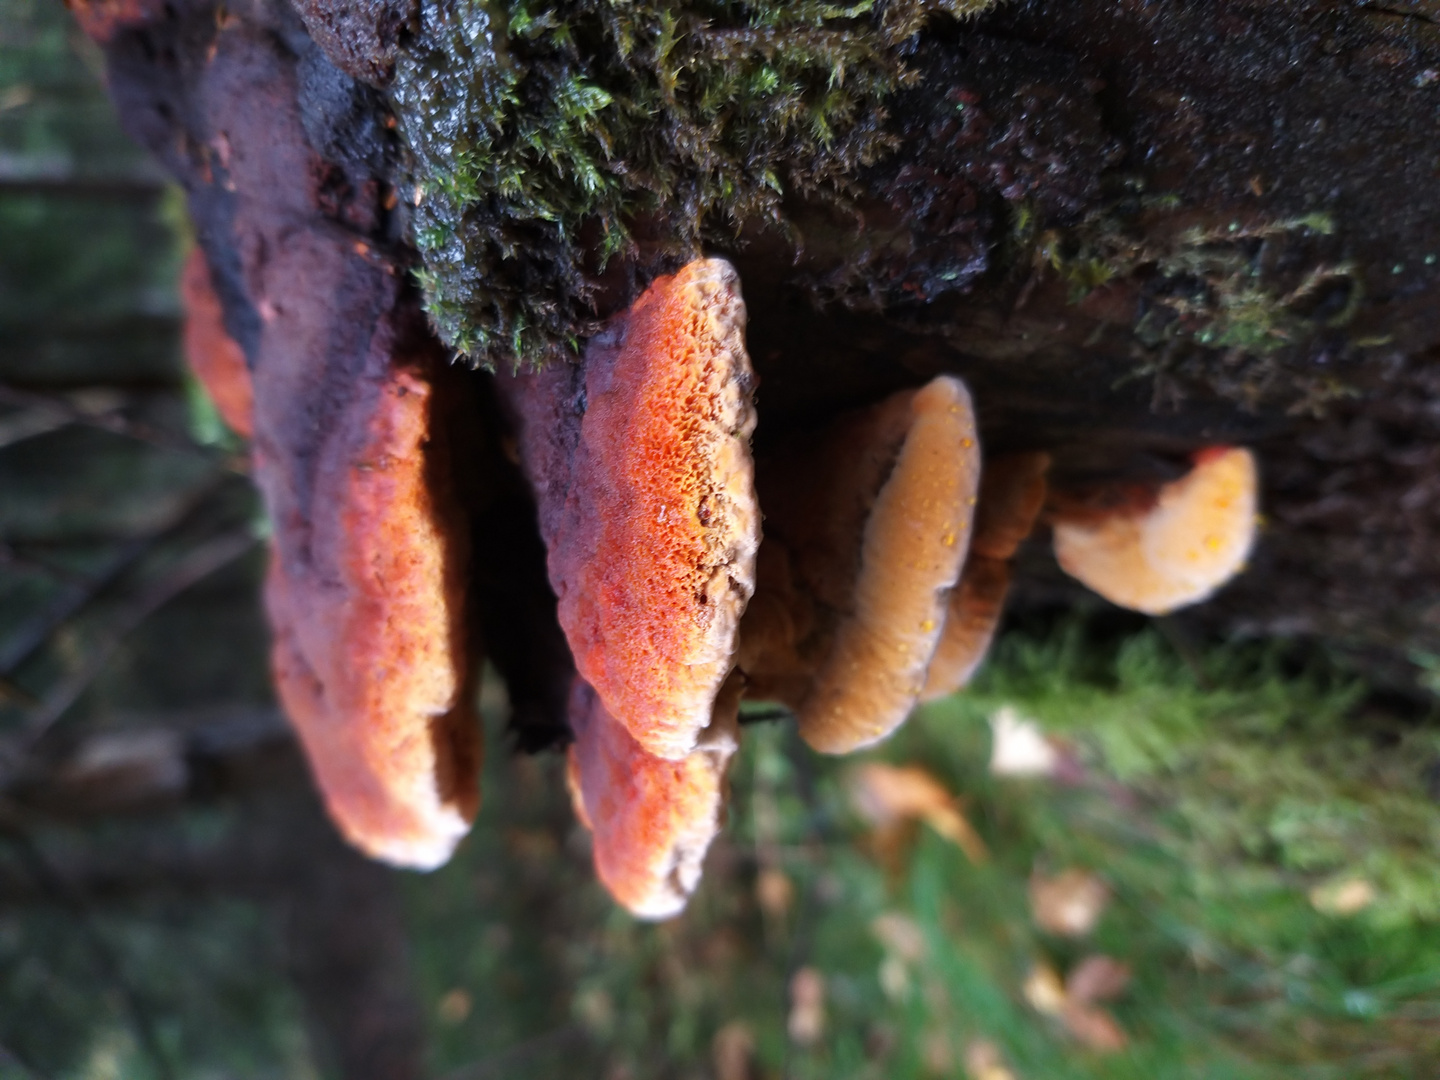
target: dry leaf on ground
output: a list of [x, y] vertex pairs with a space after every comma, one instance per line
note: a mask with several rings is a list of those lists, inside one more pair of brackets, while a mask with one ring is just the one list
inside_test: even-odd
[[1048, 1016], [1057, 1017], [1063, 1012], [1067, 999], [1063, 981], [1054, 968], [1043, 962], [1037, 962], [1032, 968], [1023, 987], [1023, 993], [1026, 1000], [1036, 1011]]
[[1121, 1050], [1129, 1043], [1125, 1032], [1107, 1010], [1091, 1002], [1117, 996], [1129, 982], [1129, 966], [1107, 957], [1088, 957], [1078, 965], [1064, 982], [1056, 970], [1045, 962], [1037, 962], [1032, 968], [1023, 989], [1025, 999], [1037, 1012], [1061, 1021], [1069, 1034], [1089, 1050], [1105, 1053]]
[[753, 1073], [752, 1066], [755, 1049], [755, 1037], [748, 1024], [742, 1021], [731, 1021], [719, 1029], [712, 1042], [712, 1059], [717, 1080], [750, 1080]]
[[1349, 878], [1315, 887], [1309, 894], [1310, 902], [1315, 909], [1323, 914], [1338, 916], [1354, 915], [1368, 907], [1377, 899], [1377, 891], [1369, 881], [1361, 878]]
[[1129, 985], [1132, 973], [1131, 966], [1106, 955], [1093, 954], [1081, 959], [1066, 976], [1065, 989], [1070, 1000], [1088, 1003], [1113, 1000], [1121, 995]]
[[964, 1057], [964, 1065], [968, 1080], [1016, 1080], [1015, 1074], [1005, 1065], [1001, 1051], [995, 1043], [985, 1039], [977, 1039], [967, 1045]]
[[1068, 1003], [1062, 1015], [1062, 1019], [1069, 1033], [1088, 1049], [1102, 1053], [1118, 1052], [1128, 1045], [1128, 1037], [1110, 1013], [1103, 1008], [1072, 1001]]
[[1031, 875], [1029, 892], [1032, 914], [1037, 925], [1046, 932], [1066, 937], [1083, 937], [1092, 931], [1108, 904], [1110, 894], [1108, 886], [1096, 875], [1083, 869], [1069, 869], [1049, 878], [1037, 872]]
[[957, 799], [929, 772], [916, 766], [894, 766], [873, 761], [860, 766], [851, 773], [849, 787], [851, 798], [859, 813], [875, 826], [881, 828], [894, 826], [908, 820], [922, 820], [938, 833], [958, 846], [973, 863], [982, 863], [989, 857], [983, 842], [962, 813]]

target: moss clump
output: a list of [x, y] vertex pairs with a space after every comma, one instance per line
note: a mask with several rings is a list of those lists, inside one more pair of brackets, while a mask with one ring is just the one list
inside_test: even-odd
[[1189, 378], [1251, 407], [1283, 395], [1292, 411], [1316, 411], [1349, 391], [1334, 375], [1314, 371], [1313, 356], [1329, 348], [1340, 354], [1348, 349], [1340, 332], [1355, 317], [1364, 293], [1359, 269], [1352, 262], [1328, 258], [1327, 243], [1335, 234], [1334, 222], [1324, 213], [1274, 221], [1233, 221], [1218, 225], [1191, 225], [1173, 198], [1147, 198], [1093, 216], [1068, 231], [1049, 231], [1033, 238], [1033, 264], [1058, 274], [1069, 284], [1072, 301], [1079, 302], [1094, 289], [1124, 280], [1138, 297], [1133, 333], [1141, 363], [1136, 373], [1166, 379]]
[[748, 223], [781, 224], [787, 194], [843, 199], [848, 178], [891, 148], [882, 102], [910, 78], [902, 58], [914, 36], [934, 11], [966, 17], [994, 0], [892, 0], [836, 4], [805, 0], [705, 0], [674, 4], [658, 0], [455, 0], [424, 5], [422, 33], [401, 58], [392, 95], [413, 155], [414, 236], [426, 262], [421, 277], [431, 314], [446, 341], [481, 364], [534, 362], [557, 342], [573, 341], [594, 329], [599, 276], [614, 256], [625, 256], [621, 301], [634, 295], [639, 280], [709, 244], [732, 244]]

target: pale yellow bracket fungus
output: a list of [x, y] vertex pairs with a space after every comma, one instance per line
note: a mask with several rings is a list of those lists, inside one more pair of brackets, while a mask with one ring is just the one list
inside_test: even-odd
[[928, 701], [951, 694], [967, 685], [989, 650], [1001, 616], [1011, 577], [1010, 561], [1021, 542], [1029, 535], [1045, 500], [1050, 455], [1039, 452], [1005, 455], [986, 464], [981, 484], [970, 550], [961, 577], [950, 599], [943, 633], [932, 660], [920, 701]]
[[661, 920], [679, 913], [698, 884], [706, 851], [722, 825], [726, 793], [726, 771], [738, 744], [738, 707], [742, 678], [733, 673], [716, 699], [713, 716], [699, 744], [681, 760], [667, 760], [648, 753], [606, 709], [598, 695], [578, 676], [572, 689], [570, 723], [576, 739], [569, 751], [567, 777], [576, 814], [591, 831], [596, 874], [615, 900], [638, 917]]
[[1253, 454], [1245, 448], [1211, 447], [1196, 453], [1190, 473], [1160, 488], [1152, 505], [1126, 505], [1102, 514], [1057, 512], [1054, 516], [1054, 546], [1062, 570], [1116, 605], [1156, 616], [1205, 599], [1243, 568], [1254, 541], [1257, 517], [1257, 468]]
[[866, 520], [851, 613], [837, 627], [832, 648], [817, 672], [814, 686], [797, 711], [801, 736], [814, 748], [825, 753], [846, 753], [882, 739], [903, 721], [917, 702], [944, 622], [949, 595], [957, 580], [968, 549], [980, 474], [980, 453], [969, 393], [959, 379], [943, 376], [901, 399], [910, 413], [904, 442]]

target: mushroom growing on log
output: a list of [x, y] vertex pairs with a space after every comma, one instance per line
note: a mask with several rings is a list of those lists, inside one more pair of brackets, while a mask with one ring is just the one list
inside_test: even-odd
[[678, 914], [699, 882], [704, 855], [723, 823], [727, 767], [738, 745], [739, 730], [737, 721], [741, 679], [732, 676], [716, 700], [713, 718], [695, 747], [681, 760], [668, 760], [649, 753], [610, 715], [598, 695], [578, 677], [574, 685], [570, 715], [575, 741], [569, 749], [568, 778], [576, 814], [592, 833], [594, 860], [598, 877], [618, 902], [637, 916], [656, 920]]
[[751, 398], [754, 382], [743, 340], [744, 309], [734, 268], [722, 260], [708, 258], [654, 281], [635, 303], [590, 342], [583, 361], [583, 392], [564, 371], [512, 383], [516, 410], [522, 417], [522, 455], [537, 490], [559, 616], [580, 673], [598, 693], [607, 710], [650, 754], [683, 760], [710, 722], [716, 695], [733, 667], [740, 618], [753, 590], [760, 523], [748, 442], [756, 421]]
[[930, 701], [957, 691], [967, 685], [987, 653], [1001, 617], [1010, 581], [1010, 561], [1021, 543], [1029, 535], [1045, 501], [1050, 455], [1040, 452], [1010, 454], [988, 462], [982, 475], [972, 538], [962, 574], [951, 597], [942, 634], [931, 661], [920, 701]]
[[1153, 491], [1110, 492], [1119, 503], [1086, 506], [1063, 502], [1053, 513], [1055, 554], [1063, 570], [1117, 605], [1156, 616], [1205, 599], [1242, 569], [1255, 537], [1258, 476], [1253, 454], [1245, 448], [1213, 447], [1195, 453], [1190, 473]]
[[[274, 635], [273, 666], [278, 692], [306, 751], [336, 826], [361, 850], [396, 865], [428, 869], [444, 863], [472, 820], [478, 804], [479, 731], [474, 706], [465, 599], [467, 554], [464, 522], [438, 455], [432, 455], [433, 357], [392, 356], [378, 349], [380, 372], [350, 384], [351, 398], [335, 416], [309, 470], [299, 470], [286, 452], [285, 429], [275, 433], [270, 409], [293, 389], [285, 380], [273, 387], [264, 367], [257, 375], [260, 407], [256, 449], [257, 478], [277, 515], [266, 601]], [[298, 491], [297, 474], [308, 482]]]
[[[831, 434], [936, 379], [965, 379], [991, 460], [1019, 450], [1050, 453], [1059, 549], [1076, 549], [1063, 504], [1086, 486], [1162, 488], [1185, 457], [1212, 444], [1249, 445], [1265, 462], [1268, 530], [1252, 573], [1192, 616], [1204, 627], [1298, 630], [1389, 654], [1440, 650], [1427, 581], [1440, 580], [1435, 357], [1440, 351], [1440, 218], [1434, 203], [1434, 99], [1440, 44], [1424, 21], [1325, 0], [1116, 5], [1102, 0], [884, 4], [872, 15], [837, 9], [801, 35], [756, 33], [743, 0], [719, 13], [680, 3], [678, 15], [731, 21], [663, 50], [656, 6], [556, 0], [559, 21], [523, 27], [431, 0], [284, 5], [248, 0], [74, 0], [83, 24], [104, 44], [111, 89], [129, 128], [184, 185], [228, 335], [244, 349], [255, 387], [256, 471], [275, 524], [274, 608], [284, 641], [347, 628], [348, 595], [370, 611], [426, 591], [432, 606], [415, 625], [453, 627], [434, 648], [431, 688], [454, 686], [458, 710], [480, 641], [440, 615], [461, 603], [477, 605], [533, 748], [565, 731], [566, 638], [609, 714], [655, 756], [688, 761], [733, 664], [745, 672], [747, 695], [783, 700], [810, 717], [849, 711], [833, 749], [874, 738], [902, 717], [915, 693], [964, 681], [1006, 589], [1010, 543], [984, 551], [984, 509], [971, 554], [909, 590], [880, 588], [903, 538], [871, 513], [907, 427], [883, 444]], [[766, 394], [754, 451], [766, 526], [727, 493], [747, 485], [751, 378], [727, 284], [698, 305], [676, 299], [673, 272], [704, 252], [724, 257], [745, 283], [748, 349]], [[688, 310], [725, 419], [686, 430], [674, 404], [682, 369], [630, 367]], [[349, 504], [381, 531], [419, 515], [395, 597], [360, 572], [364, 541], [340, 535]], [[493, 382], [511, 416], [538, 524], [500, 432], [470, 399], [488, 400], [491, 376], [445, 369], [451, 348], [494, 363], [543, 358], [544, 370]], [[1019, 552], [1010, 603], [1049, 606], [1080, 593], [1051, 561]], [[854, 462], [850, 516], [806, 532], [815, 493]], [[383, 701], [314, 645], [285, 645], [348, 700]], [[889, 679], [868, 698], [846, 682], [850, 663], [890, 650]], [[835, 130], [795, 122], [792, 82], [831, 105]], [[460, 753], [451, 817], [424, 861], [439, 858], [470, 805]], [[629, 421], [676, 435], [677, 457], [619, 435]], [[318, 763], [336, 745], [370, 771], [374, 749], [312, 738]], [[397, 688], [407, 710], [445, 709], [451, 697]], [[880, 641], [876, 613], [897, 605], [907, 633]], [[359, 475], [382, 446], [409, 472]], [[453, 439], [484, 426], [485, 454], [456, 454]], [[420, 767], [427, 797], [447, 798], [436, 759]], [[739, 96], [720, 116], [698, 71]], [[542, 538], [565, 636], [537, 568]], [[1214, 566], [1242, 560], [1244, 543], [1219, 540]], [[463, 570], [467, 517], [484, 565]], [[659, 592], [682, 618], [640, 610]], [[1111, 529], [1144, 532], [1131, 505]], [[859, 58], [832, 88], [835, 55]], [[1194, 581], [1155, 610], [1205, 593]], [[290, 688], [296, 714], [322, 708]], [[423, 434], [421, 399], [441, 421]], [[511, 566], [536, 578], [511, 589]]]
[[762, 549], [762, 590], [742, 630], [740, 667], [753, 682], [753, 694], [778, 698], [796, 709], [802, 735], [815, 749], [840, 754], [881, 739], [906, 718], [916, 701], [945, 621], [945, 607], [967, 555], [980, 474], [980, 452], [968, 392], [958, 379], [940, 376], [921, 389], [894, 394], [879, 406], [840, 419], [821, 435], [802, 438], [758, 462], [762, 506], [767, 512], [767, 537]]

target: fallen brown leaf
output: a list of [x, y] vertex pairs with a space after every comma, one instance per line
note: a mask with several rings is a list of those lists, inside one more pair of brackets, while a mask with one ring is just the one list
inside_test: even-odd
[[1351, 916], [1370, 906], [1377, 898], [1377, 891], [1370, 882], [1362, 878], [1349, 878], [1316, 887], [1309, 895], [1312, 906], [1323, 914], [1338, 916]]
[[923, 821], [943, 837], [957, 845], [973, 863], [983, 863], [988, 857], [988, 849], [963, 814], [955, 797], [930, 773], [918, 766], [895, 766], [871, 761], [852, 771], [849, 787], [852, 800], [860, 814], [878, 828], [890, 828], [911, 819]]
[[1044, 1015], [1055, 1017], [1061, 1016], [1067, 1003], [1066, 991], [1059, 975], [1051, 966], [1043, 962], [1037, 962], [1032, 968], [1023, 988], [1023, 993], [1026, 1000], [1036, 1011]]
[[1067, 1031], [1088, 1049], [1103, 1053], [1113, 1053], [1124, 1049], [1128, 1043], [1128, 1037], [1110, 1013], [1102, 1007], [1072, 1001], [1067, 1003], [1061, 1016]]
[[1129, 985], [1132, 973], [1130, 965], [1108, 956], [1096, 954], [1085, 957], [1072, 968], [1065, 979], [1065, 989], [1068, 997], [1073, 1001], [1089, 1003], [1113, 1000], [1121, 995]]
[[473, 1004], [471, 996], [464, 988], [454, 988], [445, 993], [439, 1001], [437, 1011], [442, 1022], [448, 1025], [456, 1025], [463, 1022], [470, 1014]]
[[1078, 965], [1070, 980], [1063, 982], [1054, 968], [1042, 961], [1033, 966], [1023, 989], [1025, 1000], [1038, 1012], [1061, 1022], [1069, 1034], [1089, 1050], [1105, 1053], [1121, 1050], [1128, 1044], [1128, 1038], [1113, 1016], [1101, 1006], [1091, 1004], [1091, 999], [1073, 994], [1070, 984], [1079, 973], [1084, 993], [1118, 993], [1129, 979], [1129, 967], [1107, 958], [1093, 956], [1090, 960], [1105, 960], [1107, 965], [1091, 964], [1088, 971], [1081, 971], [1085, 964]]
[[752, 1065], [755, 1049], [755, 1037], [748, 1024], [742, 1021], [731, 1021], [723, 1026], [716, 1034], [712, 1042], [712, 1059], [717, 1080], [750, 1080], [753, 1074]]
[[1110, 896], [1109, 888], [1096, 874], [1080, 869], [1070, 869], [1050, 878], [1037, 873], [1032, 874], [1029, 885], [1029, 894], [1033, 917], [1041, 930], [1064, 937], [1083, 937], [1091, 932], [1108, 904]]
[[761, 909], [768, 917], [779, 920], [785, 917], [792, 906], [794, 898], [794, 887], [792, 882], [782, 869], [774, 868], [765, 868], [759, 874], [756, 881], [756, 898]]
[[967, 1045], [964, 1057], [964, 1066], [969, 1080], [1016, 1080], [1015, 1075], [1004, 1063], [1002, 1054], [997, 1044], [985, 1039], [977, 1039]]

